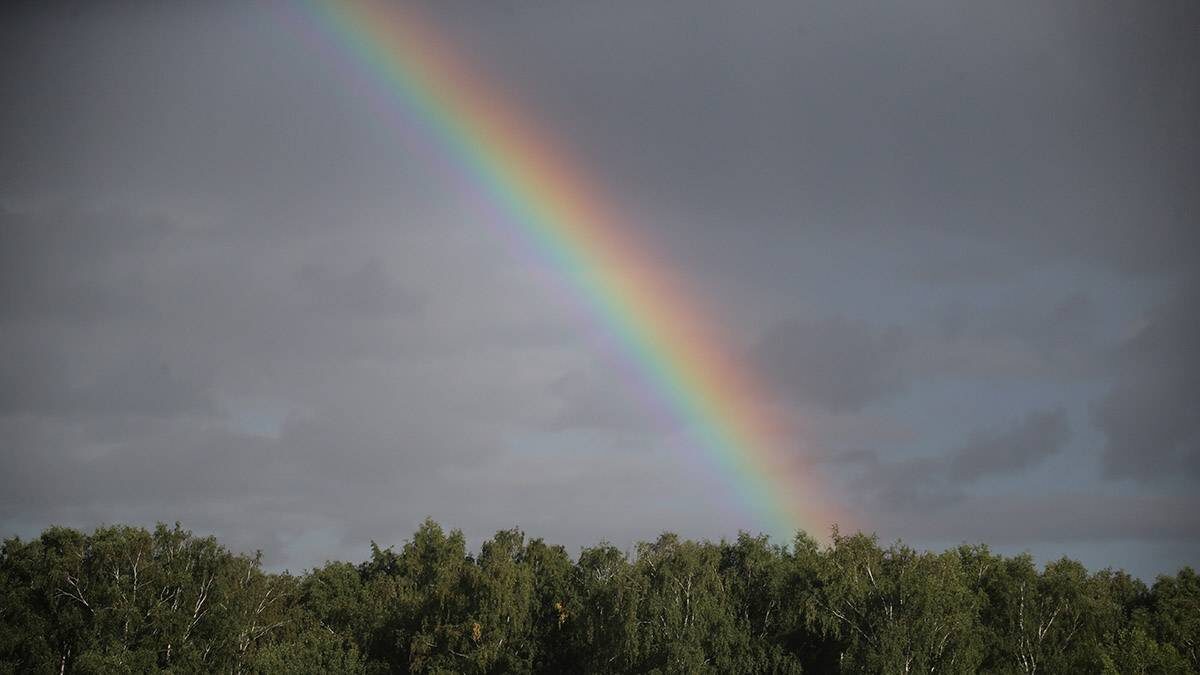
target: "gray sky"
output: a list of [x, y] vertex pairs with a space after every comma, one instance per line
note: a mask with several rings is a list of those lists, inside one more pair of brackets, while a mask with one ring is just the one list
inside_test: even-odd
[[[774, 402], [805, 429], [804, 442], [840, 508], [883, 537], [936, 547], [978, 540], [1045, 559], [1065, 554], [1147, 576], [1200, 562], [1200, 318], [1200, 196], [1200, 52], [1195, 45], [1196, 2], [994, 2], [565, 2], [452, 0], [431, 9], [437, 24], [484, 79], [513, 98], [623, 210], [659, 262], [737, 342], [727, 346], [771, 385]], [[155, 3], [132, 1], [6, 8], [0, 29], [0, 445], [0, 533], [30, 536], [49, 524], [176, 521], [293, 569], [367, 555], [367, 542], [400, 543], [427, 514], [477, 540], [511, 525], [574, 548], [606, 539], [623, 546], [666, 529], [709, 539], [760, 528], [726, 480], [689, 448], [681, 424], [656, 412], [629, 362], [601, 339], [557, 278], [471, 203], [473, 188], [451, 178], [402, 108], [379, 105], [370, 78], [293, 3]]]

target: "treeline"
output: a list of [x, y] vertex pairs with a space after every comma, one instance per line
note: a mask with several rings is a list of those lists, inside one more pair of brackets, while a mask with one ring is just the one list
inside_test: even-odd
[[964, 546], [941, 553], [921, 552], [899, 544], [883, 548], [872, 537], [835, 535], [827, 547], [802, 534], [787, 548], [744, 534], [732, 542], [692, 542], [667, 534], [628, 553], [606, 544], [584, 549], [576, 560], [564, 549], [512, 530], [499, 532], [473, 555], [460, 533], [427, 521], [399, 551], [375, 547], [361, 565], [335, 561], [302, 575], [263, 572], [259, 557], [230, 553], [214, 539], [161, 525], [153, 532], [131, 527], [106, 527], [89, 534], [53, 527], [32, 541], [7, 540], [0, 559], [0, 671], [45, 673], [196, 672], [460, 672], [483, 673], [568, 672], [792, 673], [801, 672], [1183, 673], [1200, 671], [1200, 581], [1190, 567], [1149, 586], [1121, 571], [1091, 572], [1066, 557], [1039, 569], [1028, 556], [1003, 557], [982, 546]]

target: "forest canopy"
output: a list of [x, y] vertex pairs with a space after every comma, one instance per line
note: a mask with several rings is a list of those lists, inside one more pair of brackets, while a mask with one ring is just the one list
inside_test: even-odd
[[1190, 567], [1147, 584], [1120, 570], [1089, 571], [1068, 557], [1038, 567], [1029, 555], [999, 556], [984, 545], [965, 545], [943, 552], [919, 551], [899, 543], [884, 547], [872, 536], [834, 534], [827, 546], [800, 532], [787, 547], [743, 532], [733, 541], [689, 541], [669, 533], [625, 551], [603, 542], [577, 554], [514, 530], [501, 531], [472, 552], [461, 533], [428, 520], [398, 550], [374, 545], [364, 563], [331, 562], [301, 574], [265, 572], [260, 556], [230, 552], [213, 537], [199, 537], [180, 527], [102, 527], [89, 534], [62, 527], [49, 528], [34, 540], [5, 540], [0, 558], [0, 672], [443, 672], [496, 673], [569, 672], [790, 673], [806, 672], [1200, 673], [1200, 581]]

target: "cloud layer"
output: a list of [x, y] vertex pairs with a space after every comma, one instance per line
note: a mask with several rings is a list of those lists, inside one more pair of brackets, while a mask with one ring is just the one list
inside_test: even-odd
[[[930, 544], [985, 539], [1052, 557], [1069, 551], [1093, 565], [1126, 564], [1147, 575], [1197, 561], [1200, 423], [1190, 403], [1199, 384], [1196, 262], [1200, 111], [1195, 2], [1108, 7], [1030, 2], [971, 8], [931, 0], [889, 9], [851, 3], [764, 2], [755, 8], [669, 1], [650, 3], [431, 3], [427, 11], [470, 66], [520, 104], [537, 130], [570, 157], [656, 263], [706, 312], [788, 422], [840, 511], [882, 534]], [[632, 361], [595, 323], [597, 315], [446, 160], [447, 154], [299, 9], [194, 5], [49, 5], [1, 10], [0, 39], [10, 54], [0, 67], [0, 530], [28, 535], [51, 523], [178, 520], [294, 568], [363, 554], [370, 539], [391, 544], [429, 514], [478, 538], [514, 524], [573, 547], [606, 538], [622, 545], [665, 529], [714, 538], [761, 526]]]

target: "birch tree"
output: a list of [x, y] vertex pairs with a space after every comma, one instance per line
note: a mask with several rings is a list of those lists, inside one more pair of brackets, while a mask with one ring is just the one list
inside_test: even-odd
[[976, 597], [968, 588], [958, 556], [950, 552], [939, 555], [918, 552], [899, 544], [880, 550], [874, 538], [860, 534], [845, 538], [835, 531], [832, 547], [822, 559], [821, 586], [815, 590], [814, 604], [829, 617], [849, 643], [841, 662], [844, 669], [894, 673], [974, 672], [980, 659], [976, 630]]

